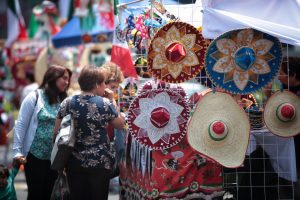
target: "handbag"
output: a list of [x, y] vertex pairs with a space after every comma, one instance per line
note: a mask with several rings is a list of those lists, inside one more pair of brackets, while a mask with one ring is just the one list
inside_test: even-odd
[[58, 178], [56, 180], [52, 191], [50, 200], [69, 200], [70, 198], [70, 192], [68, 183], [66, 175], [64, 172], [60, 172], [62, 173], [59, 173]]
[[[51, 154], [51, 159], [50, 157], [51, 163], [51, 169], [61, 171], [64, 169], [73, 151], [75, 143], [75, 138], [74, 123], [71, 117], [70, 113], [63, 118], [59, 132], [55, 139], [55, 140]], [[73, 101], [72, 97], [70, 104], [70, 111], [71, 109], [71, 105]]]

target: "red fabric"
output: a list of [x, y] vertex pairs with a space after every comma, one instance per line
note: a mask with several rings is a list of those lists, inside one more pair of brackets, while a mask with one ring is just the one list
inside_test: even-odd
[[[186, 140], [184, 140], [177, 145], [169, 149], [162, 151], [152, 151], [152, 174], [149, 176], [147, 168], [145, 175], [142, 175], [142, 171], [132, 167], [131, 161], [130, 159], [120, 165], [120, 169], [121, 189], [137, 196], [142, 196], [142, 199], [150, 199], [173, 198], [179, 199], [184, 198], [191, 194], [200, 194], [198, 193], [210, 194], [216, 191], [222, 191], [222, 166], [207, 158], [204, 158], [190, 147]], [[178, 157], [175, 155], [182, 155]], [[157, 193], [155, 196], [153, 192]]]
[[164, 108], [163, 107], [159, 107], [155, 109], [151, 112], [151, 116], [150, 120], [154, 126], [158, 128], [162, 128], [166, 126], [168, 123], [170, 119], [170, 115], [168, 111]]
[[113, 44], [112, 48], [111, 57], [111, 61], [118, 65], [121, 69], [125, 77], [132, 77], [136, 78], [138, 77], [135, 69], [134, 66], [129, 49], [124, 48]]
[[107, 133], [110, 141], [113, 141], [114, 137], [114, 130], [113, 126], [109, 124], [107, 128]]
[[167, 47], [166, 52], [166, 58], [171, 61], [176, 63], [182, 60], [186, 55], [186, 51], [183, 46], [184, 45], [182, 45], [178, 43], [175, 43], [171, 44], [171, 45]]
[[281, 112], [282, 116], [289, 119], [293, 118], [293, 117], [295, 113], [294, 107], [291, 105], [287, 104], [285, 105], [281, 108]]

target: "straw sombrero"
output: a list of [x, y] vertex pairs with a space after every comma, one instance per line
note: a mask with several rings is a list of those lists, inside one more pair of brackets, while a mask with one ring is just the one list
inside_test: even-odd
[[204, 56], [206, 48], [205, 41], [200, 32], [196, 28], [189, 24], [182, 22], [171, 22], [160, 29], [156, 34], [152, 40], [149, 48], [148, 59], [148, 63], [149, 69], [153, 76], [164, 81], [172, 83], [178, 83], [183, 82], [192, 78], [198, 74], [203, 67], [204, 61]]
[[72, 71], [73, 67], [73, 56], [72, 52], [68, 49], [55, 49], [51, 47], [45, 47], [40, 53], [35, 63], [34, 71], [36, 83], [40, 84], [42, 83], [43, 77], [47, 70], [50, 65], [55, 64], [65, 66], [71, 69]]
[[209, 92], [199, 101], [189, 122], [188, 127], [188, 142], [194, 149], [207, 156], [213, 159], [222, 165], [229, 168], [238, 167], [243, 163], [248, 144], [249, 139], [250, 125], [246, 114], [229, 94], [218, 92]]
[[271, 132], [276, 135], [284, 137], [291, 137], [300, 133], [300, 97], [288, 91], [278, 91], [270, 97], [265, 107], [264, 114], [264, 120], [266, 125]]
[[189, 115], [189, 109], [185, 100], [181, 95], [171, 90], [166, 90], [160, 89], [158, 90], [149, 90], [137, 96], [132, 102], [128, 111], [128, 123], [130, 134], [141, 144], [153, 150], [160, 150], [169, 148], [180, 142], [184, 137], [186, 133], [187, 122]]
[[215, 39], [208, 47], [205, 58], [205, 68], [212, 82], [219, 87], [231, 93], [246, 94], [256, 91], [267, 85], [277, 74], [282, 62], [282, 49], [280, 41], [276, 38], [265, 33], [252, 29], [240, 29], [227, 32]]

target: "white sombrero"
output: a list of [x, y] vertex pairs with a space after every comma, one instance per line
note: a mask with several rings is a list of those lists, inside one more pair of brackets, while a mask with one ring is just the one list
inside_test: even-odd
[[270, 131], [276, 135], [284, 137], [291, 137], [300, 133], [300, 98], [296, 95], [288, 91], [278, 91], [270, 97], [265, 107], [264, 114], [264, 120], [266, 125]]
[[222, 165], [231, 168], [238, 167], [243, 163], [249, 140], [250, 126], [246, 113], [241, 108], [229, 94], [217, 92], [208, 92], [198, 103], [188, 125], [188, 142], [194, 149], [207, 156], [213, 159]]

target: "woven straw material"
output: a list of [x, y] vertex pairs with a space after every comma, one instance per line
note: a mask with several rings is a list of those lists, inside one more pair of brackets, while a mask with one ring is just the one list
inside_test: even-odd
[[[288, 91], [278, 91], [270, 97], [265, 107], [264, 114], [264, 120], [266, 125], [271, 132], [276, 135], [283, 137], [291, 137], [300, 133], [300, 98], [296, 95]], [[295, 109], [296, 115], [294, 119], [292, 121], [286, 122], [281, 121], [277, 118], [276, 113], [277, 107], [283, 103], [289, 103], [293, 105]]]
[[[194, 149], [218, 162], [222, 165], [226, 167], [232, 168], [240, 166], [243, 163], [249, 140], [250, 126], [246, 113], [243, 111], [230, 95], [223, 93], [216, 93], [210, 92], [203, 97], [196, 107], [194, 113], [191, 118], [188, 125], [188, 142]], [[215, 141], [210, 138], [208, 130], [211, 123], [216, 120], [220, 120], [225, 123], [228, 129], [228, 136], [223, 140], [219, 141]]]

